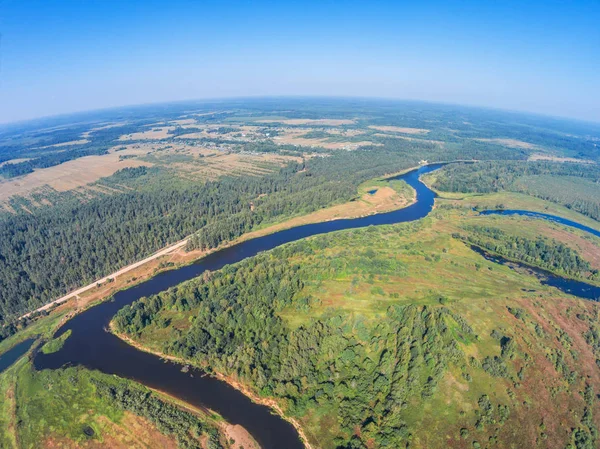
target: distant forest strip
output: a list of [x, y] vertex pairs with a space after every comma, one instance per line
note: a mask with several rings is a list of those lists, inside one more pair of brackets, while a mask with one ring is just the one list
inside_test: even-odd
[[543, 162], [495, 161], [473, 164], [455, 164], [445, 167], [436, 174], [436, 179], [433, 187], [441, 191], [471, 193], [490, 193], [502, 191], [509, 191], [525, 193], [560, 204], [595, 219], [600, 221], [600, 165], [588, 164]]
[[485, 144], [453, 149], [444, 149], [435, 144], [395, 140], [384, 147], [368, 147], [351, 152], [335, 152], [328, 156], [308, 159], [306, 164], [292, 164], [275, 173], [261, 177], [226, 177], [202, 184], [186, 181], [176, 182], [163, 178], [153, 179], [153, 172], [140, 170], [134, 174], [145, 178], [146, 187], [139, 191], [99, 197], [82, 204], [73, 203], [41, 209], [34, 215], [22, 214], [7, 217], [0, 222], [0, 322], [38, 307], [76, 287], [92, 282], [165, 246], [200, 230], [202, 238], [192, 240], [191, 248], [195, 247], [194, 242], [202, 242], [210, 248], [239, 236], [261, 223], [301, 213], [306, 213], [334, 204], [347, 201], [356, 196], [358, 185], [363, 181], [417, 165], [421, 159], [436, 160], [502, 158], [525, 158], [525, 153]]

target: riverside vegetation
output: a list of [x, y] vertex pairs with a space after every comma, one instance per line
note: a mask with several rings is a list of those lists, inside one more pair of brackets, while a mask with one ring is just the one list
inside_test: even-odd
[[[123, 159], [146, 165], [121, 169], [79, 193], [48, 189], [10, 197], [4, 205], [10, 213], [0, 213], [0, 322], [7, 322], [73, 289], [89, 283], [194, 233], [187, 249], [215, 246], [254, 228], [357, 198], [357, 187], [365, 180], [412, 167], [422, 160], [510, 160], [509, 171], [537, 152], [596, 160], [598, 156], [592, 138], [598, 130], [580, 124], [526, 116], [518, 116], [475, 109], [393, 102], [330, 100], [287, 100], [286, 115], [280, 113], [283, 103], [259, 100], [245, 103], [178, 105], [109, 111], [82, 116], [87, 122], [70, 123], [68, 118], [28, 123], [0, 131], [0, 162], [6, 177], [63, 165], [68, 160], [82, 160], [85, 156], [126, 153]], [[227, 155], [274, 154], [296, 159], [297, 163], [286, 162], [284, 167], [259, 161], [241, 170], [218, 170], [210, 176], [197, 175], [206, 162], [223, 153], [223, 165], [228, 164]], [[295, 130], [329, 135], [327, 139], [313, 139], [311, 146], [280, 143], [276, 138]], [[560, 200], [579, 210], [594, 209], [589, 200], [593, 193], [592, 177], [586, 175], [586, 198], [576, 199], [577, 184], [571, 187], [572, 197]], [[327, 148], [328, 139], [339, 140], [342, 134], [348, 143], [364, 142], [351, 152]], [[153, 144], [152, 132], [159, 124], [173, 122], [162, 135], [159, 146]], [[188, 116], [195, 107], [198, 114], [186, 129], [177, 120]], [[26, 175], [12, 178], [26, 185]], [[201, 137], [177, 139], [185, 135], [193, 136], [203, 130]], [[326, 124], [334, 117], [340, 125]], [[10, 185], [0, 179], [0, 186]]]
[[[531, 447], [592, 448], [597, 444], [597, 400], [592, 390], [598, 389], [596, 327], [592, 324], [599, 311], [596, 304], [567, 297], [539, 283], [532, 275], [487, 261], [462, 241], [492, 237], [511, 249], [511, 258], [554, 268], [557, 263], [567, 261], [565, 274], [588, 275], [589, 265], [571, 244], [550, 239], [533, 243], [521, 233], [522, 219], [478, 217], [466, 209], [442, 207], [430, 217], [418, 223], [339, 232], [290, 244], [191, 281], [122, 309], [114, 319], [115, 327], [143, 345], [237, 379], [262, 397], [275, 398], [289, 416], [299, 419], [316, 448], [423, 447], [509, 447], [526, 444]], [[499, 222], [512, 232], [496, 232], [490, 224]]]
[[[410, 199], [405, 184], [372, 179], [414, 167], [423, 161], [478, 160], [476, 164], [452, 164], [426, 178], [442, 194], [432, 215], [416, 223], [338, 232], [289, 244], [137, 302], [117, 313], [113, 327], [150, 350], [172, 355], [241, 383], [256, 395], [273, 401], [299, 422], [315, 449], [538, 447], [588, 449], [599, 445], [600, 333], [598, 305], [561, 294], [525, 271], [495, 264], [473, 251], [469, 245], [568, 277], [598, 284], [598, 239], [557, 225], [515, 217], [478, 216], [471, 208], [521, 207], [553, 213], [598, 226], [598, 129], [592, 125], [448, 106], [343, 100], [290, 100], [285, 103], [262, 100], [198, 105], [193, 125], [182, 127], [193, 105], [101, 112], [75, 125], [62, 119], [0, 131], [0, 189], [75, 160], [121, 154], [118, 161], [143, 165], [122, 168], [77, 192], [47, 189], [1, 201], [0, 223], [0, 353], [25, 337], [42, 335], [47, 341], [40, 351], [59, 352], [69, 335], [51, 340], [52, 332], [67, 313], [63, 308], [17, 321], [17, 317], [72, 289], [93, 281], [189, 235], [187, 250], [211, 249], [251, 231], [329, 206], [359, 200], [365, 187], [390, 187]], [[0, 445], [13, 448], [46, 446], [67, 447], [231, 447], [221, 432], [222, 420], [210, 413], [194, 412], [133, 382], [78, 367], [36, 372], [25, 357], [0, 375]], [[281, 158], [204, 173], [212, 158], [226, 165], [230, 159], [270, 154]], [[540, 155], [553, 161], [527, 161]]]
[[588, 164], [541, 162], [529, 162], [525, 164], [513, 161], [493, 161], [473, 165], [461, 164], [446, 167], [436, 174], [433, 186], [437, 189], [448, 192], [485, 193], [504, 191], [521, 192], [563, 205], [596, 220], [600, 220], [600, 166], [596, 164]]
[[[0, 390], [6, 399], [0, 407], [0, 446], [5, 447], [35, 448], [44, 447], [86, 447], [98, 444], [108, 447], [145, 447], [156, 448], [177, 446], [190, 449], [221, 449], [226, 444], [219, 429], [219, 417], [207, 414], [193, 413], [173, 404], [146, 388], [127, 380], [79, 368], [69, 368], [36, 372], [27, 360], [21, 360], [8, 371], [0, 375]], [[11, 429], [10, 425], [17, 425], [18, 435]]]

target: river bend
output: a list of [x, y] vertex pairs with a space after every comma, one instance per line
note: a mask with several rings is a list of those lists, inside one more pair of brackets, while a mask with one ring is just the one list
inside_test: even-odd
[[239, 424], [248, 430], [263, 449], [302, 449], [304, 446], [292, 425], [265, 406], [254, 403], [246, 396], [229, 385], [194, 368], [184, 373], [180, 365], [165, 361], [155, 355], [138, 350], [106, 331], [112, 318], [119, 309], [145, 296], [150, 296], [198, 276], [207, 270], [213, 271], [284, 244], [311, 236], [340, 230], [413, 221], [426, 217], [434, 206], [435, 193], [419, 180], [420, 176], [440, 168], [442, 164], [434, 164], [422, 167], [395, 178], [405, 180], [416, 192], [416, 202], [404, 209], [353, 219], [344, 219], [305, 225], [246, 241], [212, 253], [193, 264], [162, 273], [136, 286], [116, 293], [112, 299], [91, 308], [65, 323], [57, 332], [55, 338], [69, 330], [73, 331], [61, 350], [52, 354], [36, 353], [34, 360], [35, 369], [55, 369], [65, 365], [78, 365], [131, 379], [169, 394], [200, 408], [208, 408], [217, 412], [232, 424]]

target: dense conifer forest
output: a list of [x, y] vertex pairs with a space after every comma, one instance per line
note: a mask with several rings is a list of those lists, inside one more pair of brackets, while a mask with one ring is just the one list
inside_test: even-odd
[[304, 163], [291, 163], [277, 172], [263, 176], [224, 177], [218, 180], [199, 183], [186, 181], [174, 182], [167, 175], [143, 168], [129, 169], [115, 173], [110, 181], [119, 183], [132, 178], [144, 188], [117, 195], [102, 196], [87, 202], [69, 201], [54, 207], [43, 207], [30, 214], [3, 215], [0, 224], [0, 319], [4, 320], [41, 305], [70, 290], [94, 281], [167, 245], [193, 234], [187, 249], [212, 248], [237, 237], [261, 224], [275, 222], [285, 217], [303, 214], [355, 198], [358, 185], [365, 180], [417, 166], [421, 159], [433, 160], [475, 159], [508, 157], [523, 157], [520, 153], [483, 145], [449, 150], [426, 142], [408, 142], [390, 139], [384, 148], [375, 146], [353, 151], [306, 159]]

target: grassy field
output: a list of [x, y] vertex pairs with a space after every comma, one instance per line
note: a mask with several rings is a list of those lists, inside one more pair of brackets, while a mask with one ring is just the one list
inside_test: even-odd
[[[563, 449], [575, 438], [573, 429], [580, 429], [589, 438], [600, 423], [597, 399], [588, 405], [583, 393], [587, 385], [600, 390], [600, 377], [596, 363], [600, 353], [590, 336], [600, 310], [597, 304], [571, 297], [541, 283], [524, 270], [514, 269], [488, 261], [451, 234], [474, 224], [495, 226], [516, 235], [528, 237], [551, 231], [553, 240], [568, 242], [585, 256], [569, 237], [580, 238], [577, 234], [545, 222], [508, 217], [481, 217], [467, 209], [437, 208], [432, 216], [417, 223], [344, 231], [312, 238], [299, 243], [285, 263], [301, 268], [303, 287], [289, 306], [278, 311], [292, 340], [318, 323], [334, 323], [348, 346], [326, 356], [331, 340], [323, 340], [314, 361], [317, 366], [328, 366], [344, 380], [347, 374], [336, 358], [350, 352], [364, 354], [365, 360], [355, 359], [354, 382], [359, 384], [391, 346], [392, 310], [415, 310], [419, 313], [447, 310], [451, 317], [441, 323], [411, 324], [407, 329], [406, 343], [430, 348], [415, 363], [422, 368], [416, 384], [425, 389], [437, 360], [444, 360], [444, 347], [437, 343], [427, 346], [427, 336], [441, 329], [451, 332], [462, 354], [452, 362], [437, 366], [443, 372], [430, 395], [411, 393], [397, 413], [410, 436], [410, 448], [505, 448], [534, 447]], [[348, 397], [358, 400], [363, 391], [344, 392], [309, 409], [299, 418], [316, 447], [333, 448], [343, 431], [336, 418]], [[160, 312], [157, 322], [170, 322], [168, 327], [151, 324], [136, 336], [142, 344], [160, 350], [186, 332], [198, 311], [168, 308]], [[385, 420], [373, 417], [374, 423], [357, 427], [367, 447], [379, 447]], [[587, 241], [589, 254], [600, 251], [600, 241]], [[378, 398], [365, 399], [368, 408], [378, 410]], [[273, 255], [273, 263], [284, 264], [279, 255]], [[585, 424], [582, 417], [587, 414], [593, 418]], [[282, 400], [284, 408], [290, 405]]]
[[[183, 405], [172, 409], [181, 411], [176, 413], [164, 411], [165, 418], [155, 421], [156, 405], [171, 402], [170, 398], [163, 397], [129, 381], [80, 368], [69, 368], [36, 372], [25, 357], [0, 376], [0, 393], [6, 399], [0, 403], [0, 444], [2, 448], [36, 449], [41, 447], [54, 448], [145, 448], [152, 449], [181, 447], [180, 438], [172, 429], [183, 428], [195, 422], [204, 429], [194, 436], [190, 433], [187, 437], [199, 447], [206, 447], [208, 439], [205, 433], [212, 428], [216, 430], [221, 423], [196, 411], [188, 412]], [[125, 394], [131, 403], [138, 404], [139, 412], [133, 413], [129, 407], [98, 393], [98, 383], [131, 392]], [[159, 398], [155, 405], [144, 408], [144, 402], [153, 397]]]
[[57, 325], [64, 319], [68, 312], [66, 309], [53, 311], [49, 316], [40, 318], [30, 325], [10, 337], [0, 341], [0, 354], [2, 354], [10, 349], [17, 344], [29, 338], [41, 336], [41, 337], [50, 338], [56, 329]]
[[64, 345], [65, 341], [69, 338], [71, 334], [71, 330], [69, 329], [63, 334], [59, 337], [53, 339], [49, 341], [41, 347], [41, 352], [44, 354], [51, 354], [60, 351]]

